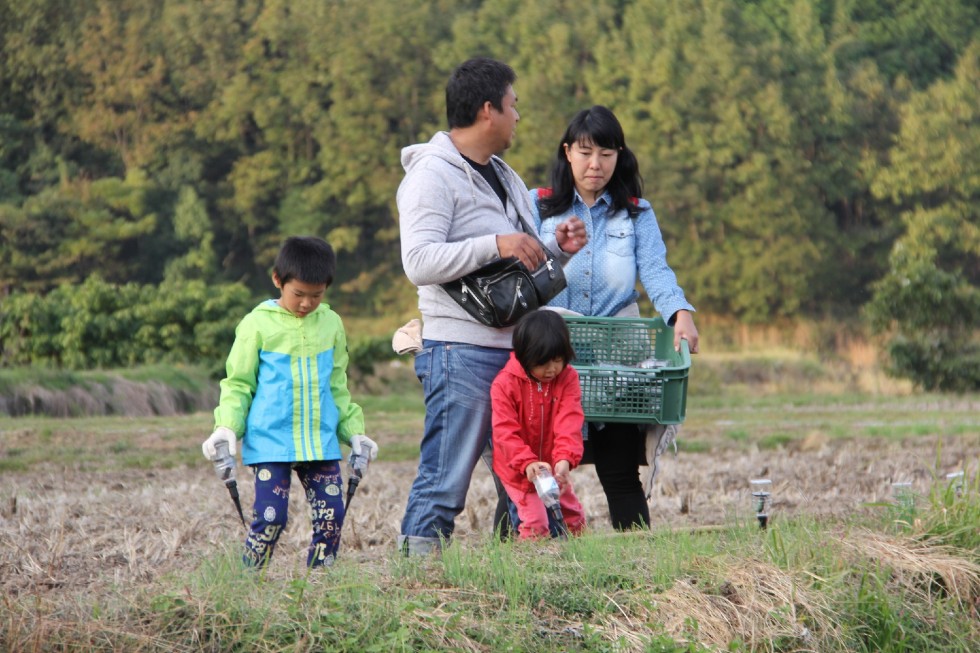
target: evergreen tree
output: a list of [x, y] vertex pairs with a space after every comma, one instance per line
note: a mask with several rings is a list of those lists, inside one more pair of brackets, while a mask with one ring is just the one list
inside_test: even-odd
[[980, 85], [980, 40], [966, 50], [957, 66], [954, 80], [937, 82], [930, 89], [913, 95], [902, 113], [902, 126], [888, 166], [879, 171], [872, 187], [877, 196], [889, 199], [902, 209], [906, 232], [898, 239], [890, 257], [890, 269], [875, 287], [874, 298], [868, 308], [873, 325], [887, 337], [887, 348], [894, 371], [929, 389], [952, 390], [980, 389], [980, 246]]

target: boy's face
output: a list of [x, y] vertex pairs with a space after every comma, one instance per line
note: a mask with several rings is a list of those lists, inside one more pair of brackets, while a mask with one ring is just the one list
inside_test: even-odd
[[301, 319], [315, 311], [322, 301], [326, 288], [326, 284], [309, 284], [296, 279], [291, 279], [284, 284], [281, 283], [277, 275], [273, 274], [273, 280], [276, 287], [280, 289], [282, 295], [278, 301], [280, 306]]

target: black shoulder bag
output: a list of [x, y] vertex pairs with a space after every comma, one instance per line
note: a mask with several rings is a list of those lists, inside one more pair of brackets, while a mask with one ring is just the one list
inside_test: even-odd
[[519, 212], [518, 217], [523, 230], [536, 238], [548, 257], [536, 270], [530, 270], [516, 257], [500, 258], [456, 280], [441, 285], [448, 294], [477, 321], [487, 326], [501, 328], [513, 325], [524, 315], [545, 305], [568, 285], [562, 268], [555, 256], [540, 240]]

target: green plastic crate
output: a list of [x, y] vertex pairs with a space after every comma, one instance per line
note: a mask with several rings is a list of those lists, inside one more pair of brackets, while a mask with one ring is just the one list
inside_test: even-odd
[[686, 396], [691, 360], [687, 342], [683, 339], [680, 353], [673, 350], [673, 330], [660, 318], [615, 318], [566, 316], [565, 320], [569, 329], [576, 356], [573, 366], [579, 372], [584, 413], [588, 421], [675, 424], [683, 423], [686, 414]]

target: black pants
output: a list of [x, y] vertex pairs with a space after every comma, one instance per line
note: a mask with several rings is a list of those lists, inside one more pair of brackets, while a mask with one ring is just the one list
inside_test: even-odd
[[606, 497], [613, 527], [618, 530], [628, 530], [634, 528], [648, 528], [651, 520], [639, 473], [639, 466], [645, 462], [645, 431], [635, 424], [621, 423], [608, 423], [599, 430], [595, 424], [589, 423], [589, 439], [586, 444], [586, 456], [590, 454], [599, 480]]

